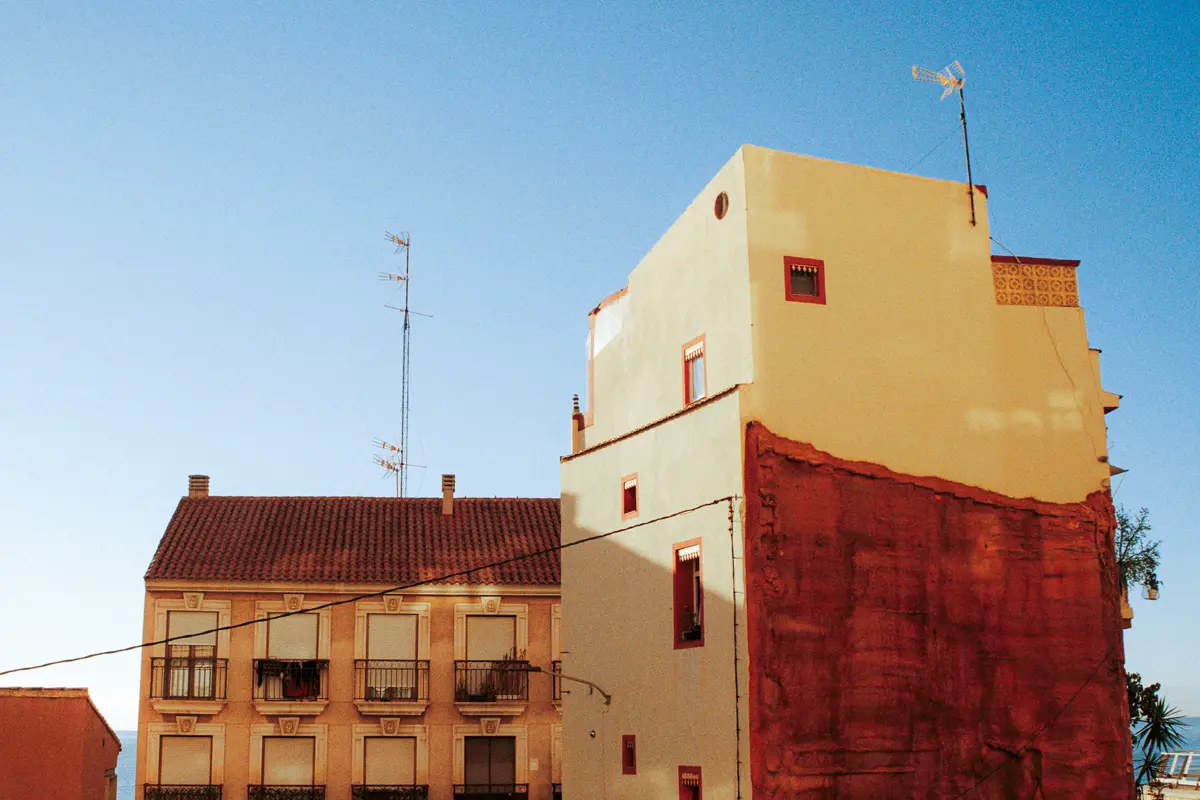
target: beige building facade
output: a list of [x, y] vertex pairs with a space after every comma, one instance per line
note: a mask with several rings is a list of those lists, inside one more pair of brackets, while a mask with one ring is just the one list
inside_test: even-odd
[[[1089, 347], [1073, 261], [991, 254], [986, 187], [975, 188], [978, 225], [970, 225], [966, 185], [743, 146], [632, 271], [626, 285], [589, 314], [587, 401], [572, 419], [572, 453], [561, 460], [563, 542], [626, 529], [601, 541], [564, 551], [565, 670], [602, 684], [614, 697], [609, 708], [574, 693], [565, 698], [567, 795], [612, 798], [953, 796], [1008, 748], [1016, 749], [1050, 713], [994, 709], [978, 687], [990, 681], [988, 654], [1015, 665], [1007, 681], [1049, 712], [1101, 662], [1107, 675], [1077, 726], [1054, 740], [1024, 778], [1071, 792], [1117, 784], [1128, 750], [1121, 724], [1119, 597], [1112, 565], [1106, 415], [1119, 400], [1100, 386], [1098, 351]], [[989, 725], [999, 732], [976, 751], [936, 763], [927, 753], [972, 739]], [[1097, 760], [1114, 757], [1115, 773], [1083, 778], [1051, 761]], [[1031, 630], [1016, 631], [1009, 614], [1019, 608]], [[946, 704], [966, 710], [951, 720]]]
[[[261, 800], [447, 800], [455, 796], [549, 800], [559, 796], [562, 732], [557, 683], [550, 672], [559, 660], [561, 618], [557, 556], [523, 561], [469, 575], [462, 571], [555, 543], [559, 506], [555, 500], [454, 498], [434, 499], [344, 498], [249, 498], [209, 496], [206, 478], [197, 476], [174, 516], [147, 574], [143, 636], [157, 644], [143, 652], [137, 764], [137, 798], [213, 798]], [[389, 593], [388, 587], [421, 584]]]

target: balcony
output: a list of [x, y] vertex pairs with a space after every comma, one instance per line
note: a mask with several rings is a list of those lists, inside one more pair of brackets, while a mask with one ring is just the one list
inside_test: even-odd
[[368, 715], [393, 716], [418, 716], [424, 713], [429, 701], [429, 662], [425, 660], [363, 660], [355, 660], [355, 703], [361, 713]]
[[147, 784], [144, 788], [144, 800], [222, 800], [222, 785], [153, 785]]
[[394, 786], [366, 785], [353, 785], [351, 795], [352, 800], [428, 800], [428, 786], [422, 785]]
[[523, 712], [529, 701], [529, 681], [528, 662], [516, 660], [480, 661], [472, 660], [457, 660], [455, 664], [455, 704], [464, 715], [487, 716], [516, 716]]
[[552, 689], [552, 700], [556, 708], [561, 711], [562, 703], [562, 681], [561, 676], [562, 664], [562, 660], [553, 660], [551, 664], [553, 688]]
[[289, 786], [267, 785], [248, 785], [248, 800], [325, 800], [325, 786]]
[[468, 796], [475, 800], [528, 800], [528, 784], [455, 784], [454, 789], [454, 797]]
[[[255, 708], [262, 714], [286, 714], [309, 715], [319, 714], [328, 703], [328, 660], [255, 659], [253, 674], [253, 697]], [[275, 795], [262, 796], [274, 800]]]
[[156, 657], [151, 659], [150, 688], [151, 705], [157, 712], [165, 714], [217, 714], [226, 703], [226, 688], [227, 660], [208, 657], [193, 657]]
[[553, 800], [562, 800], [562, 785], [559, 783], [552, 783], [552, 796]]

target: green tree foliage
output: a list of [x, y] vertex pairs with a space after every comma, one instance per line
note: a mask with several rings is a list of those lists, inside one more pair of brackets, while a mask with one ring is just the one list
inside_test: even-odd
[[1116, 563], [1119, 577], [1126, 592], [1132, 587], [1140, 585], [1150, 589], [1156, 589], [1161, 585], [1157, 573], [1160, 562], [1159, 541], [1151, 541], [1148, 536], [1152, 528], [1148, 520], [1148, 509], [1142, 508], [1134, 516], [1121, 506], [1115, 509], [1116, 518], [1115, 547]]

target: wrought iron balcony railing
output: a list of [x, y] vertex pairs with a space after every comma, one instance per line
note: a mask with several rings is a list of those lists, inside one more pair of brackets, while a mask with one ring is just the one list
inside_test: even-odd
[[429, 701], [429, 660], [363, 660], [355, 660], [355, 699], [369, 701]]
[[422, 785], [392, 786], [372, 785], [353, 785], [351, 789], [351, 800], [428, 800], [428, 786]]
[[306, 786], [252, 785], [248, 789], [248, 800], [325, 800], [325, 786]]
[[157, 785], [147, 784], [144, 788], [144, 800], [222, 800], [222, 785]]
[[156, 657], [151, 659], [151, 678], [150, 695], [151, 699], [196, 700], [225, 700], [226, 693], [227, 660], [209, 657]]
[[254, 680], [253, 699], [269, 701], [311, 701], [328, 700], [328, 660], [306, 660], [258, 659], [254, 662]]
[[455, 784], [454, 789], [454, 796], [469, 796], [474, 800], [528, 800], [528, 784]]
[[553, 683], [553, 694], [552, 699], [556, 702], [561, 702], [562, 698], [562, 681], [560, 676], [562, 665], [562, 660], [553, 660], [551, 668], [553, 673], [552, 677]]
[[455, 702], [483, 702], [528, 701], [529, 675], [527, 661], [507, 660], [490, 661], [468, 660], [457, 660], [455, 664]]

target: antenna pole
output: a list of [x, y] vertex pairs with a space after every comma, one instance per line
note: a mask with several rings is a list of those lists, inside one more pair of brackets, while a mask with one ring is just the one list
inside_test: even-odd
[[968, 190], [970, 201], [971, 218], [970, 223], [972, 226], [976, 226], [976, 216], [974, 198], [974, 190], [971, 172], [971, 167], [967, 129], [967, 124], [965, 110], [965, 103], [962, 84], [960, 83], [958, 87], [958, 92], [960, 99], [960, 118], [963, 130], [964, 140], [964, 147], [966, 159]]
[[403, 319], [401, 411], [400, 454], [400, 469], [397, 475], [398, 497], [407, 497], [409, 404], [410, 359], [409, 273], [411, 245], [411, 234], [409, 234], [405, 248], [404, 304]]

